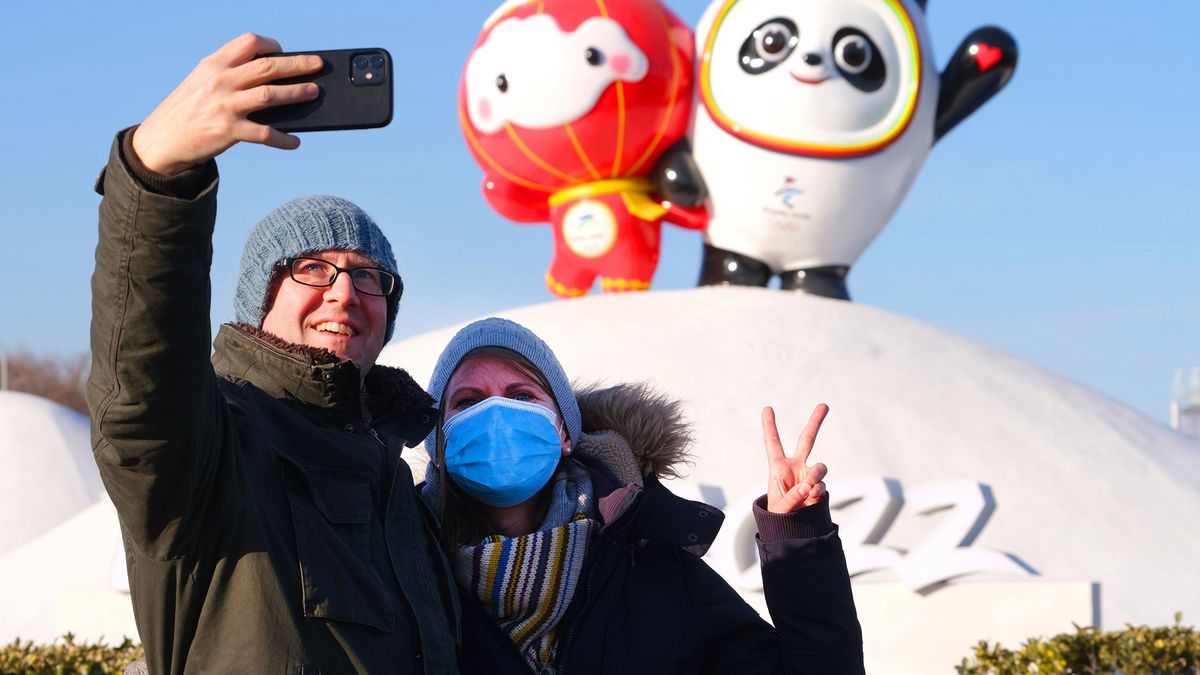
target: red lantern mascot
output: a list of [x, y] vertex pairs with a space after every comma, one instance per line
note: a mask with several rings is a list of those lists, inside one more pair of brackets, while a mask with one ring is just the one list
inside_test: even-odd
[[707, 218], [703, 209], [686, 209], [655, 197], [651, 174], [663, 152], [685, 137], [692, 101], [694, 47], [691, 31], [658, 0], [540, 0], [507, 4], [485, 26], [466, 64], [459, 90], [459, 118], [471, 150], [486, 174], [483, 184], [485, 199], [500, 214], [517, 222], [550, 222], [554, 228], [555, 252], [546, 276], [547, 287], [560, 297], [585, 295], [599, 275], [603, 291], [647, 290], [658, 262], [662, 221], [701, 230]]

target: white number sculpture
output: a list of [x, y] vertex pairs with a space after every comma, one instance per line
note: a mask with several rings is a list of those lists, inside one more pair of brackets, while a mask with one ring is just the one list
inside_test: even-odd
[[1003, 553], [971, 546], [997, 507], [991, 491], [987, 486], [971, 481], [921, 485], [910, 492], [907, 501], [910, 512], [923, 518], [945, 510], [950, 510], [940, 525], [922, 541], [905, 555], [895, 571], [909, 588], [917, 592], [927, 592], [937, 585], [963, 575], [988, 572], [1028, 574], [1027, 570]]
[[[999, 573], [1025, 576], [1037, 574], [1008, 554], [972, 546], [997, 507], [989, 487], [971, 480], [920, 485], [906, 496], [898, 480], [878, 476], [828, 482], [832, 511], [846, 513], [839, 528], [851, 577], [890, 568], [913, 592], [930, 593], [954, 578], [977, 573]], [[705, 559], [740, 591], [757, 592], [763, 590], [755, 537], [757, 530], [750, 506], [760, 494], [755, 490], [732, 503], [724, 512], [732, 516]], [[902, 510], [923, 520], [940, 513], [943, 518], [923, 540], [907, 552], [881, 543]], [[726, 500], [723, 489], [717, 485], [676, 482], [671, 488], [683, 496], [722, 506]]]

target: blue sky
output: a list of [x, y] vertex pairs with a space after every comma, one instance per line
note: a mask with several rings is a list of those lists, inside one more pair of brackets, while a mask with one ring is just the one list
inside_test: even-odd
[[[1009, 352], [1092, 387], [1164, 421], [1173, 371], [1200, 362], [1200, 136], [1192, 120], [1200, 104], [1200, 79], [1193, 66], [1200, 3], [1190, 0], [1133, 3], [1031, 2], [985, 3], [930, 0], [929, 23], [939, 65], [973, 27], [995, 23], [1015, 35], [1021, 50], [1018, 72], [1007, 89], [937, 144], [899, 213], [858, 262], [849, 281], [855, 301], [913, 317]], [[0, 240], [12, 279], [0, 307], [11, 328], [0, 335], [0, 350], [26, 348], [45, 355], [86, 351], [97, 198], [90, 188], [116, 130], [141, 120], [203, 56], [246, 29], [276, 37], [289, 50], [381, 46], [391, 50], [398, 67], [394, 124], [383, 130], [305, 135], [303, 148], [293, 154], [245, 145], [221, 156], [220, 214], [214, 244], [213, 323], [229, 319], [238, 254], [248, 227], [273, 207], [301, 193], [335, 193], [359, 202], [380, 221], [394, 243], [407, 288], [396, 336], [408, 336], [487, 313], [548, 300], [541, 278], [552, 248], [548, 227], [512, 225], [492, 213], [479, 194], [480, 173], [459, 134], [454, 107], [458, 75], [480, 27], [496, 3], [473, 0], [433, 3], [230, 2], [111, 2], [0, 3]], [[699, 235], [668, 227], [655, 289], [694, 286], [700, 257]], [[667, 4], [693, 25], [707, 3], [673, 0]]]

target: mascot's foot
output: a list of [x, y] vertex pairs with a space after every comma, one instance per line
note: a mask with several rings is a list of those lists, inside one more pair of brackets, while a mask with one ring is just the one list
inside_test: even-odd
[[649, 280], [604, 277], [600, 277], [600, 283], [601, 291], [605, 293], [618, 292], [627, 292], [646, 291], [650, 289], [650, 284]]
[[766, 264], [752, 257], [704, 244], [701, 274], [698, 285], [702, 286], [713, 285], [766, 286], [772, 276], [772, 272]]
[[561, 282], [549, 273], [544, 276], [546, 287], [555, 295], [561, 298], [569, 298], [580, 297], [588, 293], [594, 279], [588, 279], [585, 281], [579, 278], [575, 278], [565, 279], [566, 283]]
[[851, 300], [845, 280], [849, 270], [849, 266], [827, 266], [784, 272], [781, 276], [781, 290], [799, 290], [814, 295], [835, 299]]

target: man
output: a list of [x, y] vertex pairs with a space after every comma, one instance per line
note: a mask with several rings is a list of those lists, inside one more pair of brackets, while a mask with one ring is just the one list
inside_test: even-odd
[[255, 109], [313, 99], [318, 92], [313, 84], [272, 85], [268, 82], [319, 70], [319, 58], [303, 56], [255, 58], [281, 49], [273, 40], [247, 33], [207, 57], [138, 127], [119, 133], [101, 181], [100, 233], [93, 284], [92, 372], [88, 387], [95, 456], [121, 521], [137, 624], [151, 673], [453, 673], [458, 620], [454, 585], [400, 451], [421, 441], [433, 425], [432, 399], [403, 371], [373, 365], [392, 331], [402, 287], [390, 245], [375, 223], [353, 204], [333, 197], [307, 197], [286, 204], [262, 219], [246, 243], [236, 296], [237, 324], [221, 326], [210, 363], [209, 278], [217, 185], [216, 156], [240, 140], [293, 149], [299, 140], [246, 118]]

